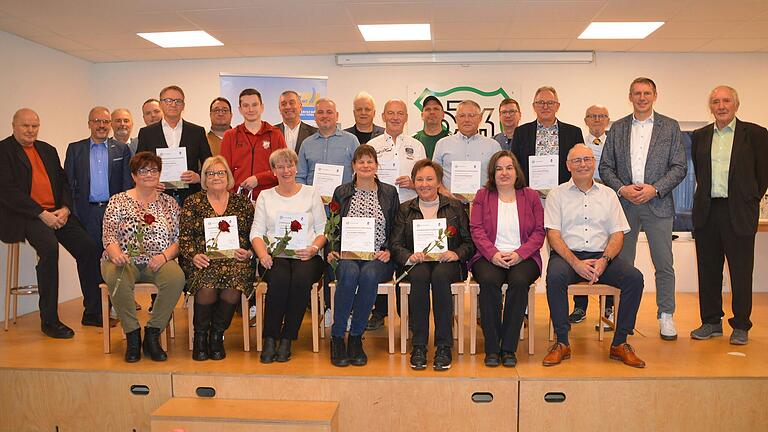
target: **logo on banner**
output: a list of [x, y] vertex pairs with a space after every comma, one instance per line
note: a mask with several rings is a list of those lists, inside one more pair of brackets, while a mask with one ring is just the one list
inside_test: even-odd
[[298, 92], [302, 105], [302, 109], [300, 115], [300, 119], [303, 121], [314, 121], [315, 111], [315, 102], [322, 97], [316, 88], [313, 87], [311, 92]]
[[429, 96], [434, 96], [442, 102], [445, 113], [445, 117], [443, 123], [444, 128], [457, 134], [456, 113], [459, 104], [465, 100], [472, 100], [478, 103], [481, 108], [481, 121], [479, 127], [479, 133], [488, 137], [492, 137], [501, 131], [498, 120], [498, 115], [496, 112], [500, 102], [504, 99], [510, 97], [507, 92], [501, 87], [492, 91], [484, 91], [474, 87], [468, 86], [457, 86], [445, 91], [438, 91], [426, 88], [419, 95], [413, 103], [421, 112], [423, 109], [423, 100]]

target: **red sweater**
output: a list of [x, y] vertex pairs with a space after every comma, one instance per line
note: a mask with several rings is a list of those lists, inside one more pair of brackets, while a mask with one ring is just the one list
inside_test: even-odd
[[253, 191], [251, 199], [255, 200], [261, 191], [277, 186], [277, 180], [273, 173], [269, 164], [269, 158], [272, 152], [287, 147], [283, 135], [278, 129], [263, 120], [262, 125], [258, 133], [252, 134], [243, 123], [225, 132], [221, 145], [221, 154], [227, 161], [233, 173], [235, 184], [231, 192], [236, 192], [243, 181], [253, 175], [258, 179], [258, 185]]

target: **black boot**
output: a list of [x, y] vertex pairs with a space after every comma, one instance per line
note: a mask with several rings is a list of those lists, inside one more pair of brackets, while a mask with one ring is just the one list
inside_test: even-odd
[[222, 360], [227, 356], [224, 348], [224, 332], [230, 326], [234, 313], [237, 308], [237, 304], [232, 304], [219, 300], [216, 304], [213, 313], [213, 317], [211, 327], [209, 345], [209, 357], [213, 360]]
[[367, 356], [363, 349], [362, 340], [362, 335], [356, 336], [350, 335], [348, 339], [348, 354], [349, 360], [352, 365], [359, 366], [363, 366], [367, 364]]
[[273, 337], [265, 337], [263, 341], [264, 346], [260, 356], [260, 362], [266, 364], [272, 363], [276, 359], [275, 340]]
[[145, 335], [143, 343], [144, 356], [149, 356], [154, 361], [167, 361], [167, 354], [162, 348], [160, 342], [160, 332], [163, 330], [156, 328], [147, 326], [145, 329]]
[[192, 359], [198, 361], [206, 361], [209, 357], [209, 331], [211, 324], [211, 318], [214, 306], [213, 304], [202, 304], [194, 303], [194, 315], [193, 319], [194, 333]]
[[280, 339], [275, 360], [278, 362], [286, 362], [290, 360], [291, 354], [291, 340], [286, 338]]
[[141, 358], [141, 328], [138, 328], [133, 331], [126, 333], [126, 342], [127, 344], [125, 356], [125, 361], [129, 363], [138, 362]]
[[343, 367], [348, 366], [350, 362], [348, 357], [344, 339], [343, 337], [331, 337], [331, 362], [334, 366]]

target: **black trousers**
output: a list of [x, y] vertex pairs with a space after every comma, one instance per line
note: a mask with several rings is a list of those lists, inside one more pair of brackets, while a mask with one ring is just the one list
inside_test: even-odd
[[[324, 262], [320, 256], [315, 256], [309, 260], [303, 261], [298, 259], [280, 258], [273, 258], [273, 267], [266, 272], [265, 279], [269, 285], [265, 298], [265, 304], [263, 336], [278, 339], [287, 339], [296, 340], [310, 297], [312, 283], [318, 282], [325, 267]], [[259, 265], [259, 271], [263, 272], [264, 268]]]
[[101, 317], [100, 291], [98, 285], [101, 280], [100, 263], [101, 252], [76, 217], [71, 213], [66, 224], [58, 230], [53, 230], [37, 218], [26, 225], [25, 238], [35, 250], [38, 256], [38, 262], [36, 268], [37, 280], [39, 291], [39, 305], [41, 321], [48, 323], [53, 323], [59, 321], [58, 312], [59, 272], [59, 243], [73, 256], [76, 261], [81, 290], [83, 294], [84, 315]]
[[[481, 324], [484, 336], [484, 350], [486, 354], [495, 354], [502, 351], [515, 353], [518, 346], [520, 330], [527, 305], [527, 298], [529, 287], [540, 275], [541, 271], [537, 263], [531, 258], [527, 259], [508, 269], [497, 266], [488, 261], [484, 258], [480, 258], [473, 266], [473, 276], [480, 284], [479, 302], [481, 317]], [[501, 288], [503, 284], [508, 284], [504, 303], [502, 308], [502, 295]]]
[[103, 219], [106, 208], [105, 206], [89, 205], [83, 214], [78, 214], [78, 218], [86, 231], [101, 252], [105, 249], [102, 242], [103, 226]]
[[728, 320], [733, 329], [749, 330], [752, 326], [750, 319], [752, 307], [752, 291], [754, 260], [755, 234], [744, 236], [736, 235], [730, 220], [728, 205], [728, 199], [712, 199], [709, 217], [704, 227], [694, 230], [698, 267], [700, 313], [702, 323], [717, 324], [724, 315], [722, 304], [722, 278], [724, 259], [727, 258], [731, 281], [733, 318]]
[[414, 267], [406, 278], [411, 284], [409, 299], [409, 312], [413, 325], [413, 345], [426, 345], [429, 337], [430, 287], [432, 295], [432, 305], [435, 327], [434, 346], [442, 346], [451, 347], [453, 343], [452, 324], [454, 311], [451, 290], [451, 284], [462, 279], [460, 262], [423, 262]]

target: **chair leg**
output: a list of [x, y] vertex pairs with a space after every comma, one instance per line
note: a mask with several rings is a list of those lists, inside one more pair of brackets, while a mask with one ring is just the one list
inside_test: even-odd
[[529, 340], [528, 347], [528, 351], [529, 355], [534, 355], [535, 331], [535, 300], [536, 282], [530, 286], [529, 290], [528, 301], [528, 336]]
[[257, 314], [256, 318], [256, 339], [257, 351], [261, 352], [263, 348], [263, 326], [264, 304], [264, 298], [261, 289], [261, 284], [254, 289], [256, 290], [254, 294]]
[[456, 303], [456, 307], [454, 310], [454, 315], [456, 316], [457, 338], [457, 353], [464, 355], [464, 342], [465, 338], [464, 331], [464, 298], [465, 294], [463, 290], [461, 292], [455, 295]]
[[396, 314], [395, 285], [394, 283], [388, 285], [387, 290], [388, 312], [388, 317], [389, 321], [388, 326], [388, 348], [389, 354], [394, 354], [395, 350], [394, 346], [395, 344], [395, 339], [394, 316]]
[[192, 351], [193, 347], [193, 341], [194, 325], [193, 327], [194, 319], [194, 295], [188, 295], [185, 302], [187, 311], [188, 325], [188, 343], [189, 351]]
[[400, 296], [401, 300], [400, 329], [400, 346], [401, 354], [407, 354], [408, 321], [410, 320], [409, 314], [409, 302], [410, 286], [406, 284], [402, 283], [400, 284], [401, 292]]
[[318, 296], [318, 284], [316, 283], [312, 285], [310, 299], [310, 303], [312, 330], [312, 334], [313, 352], [319, 352], [319, 338], [318, 315], [318, 305], [319, 301]]
[[605, 295], [598, 295], [600, 308], [598, 320], [599, 336], [599, 341], [603, 342], [604, 338], [604, 334], [603, 321], [602, 319], [604, 315], [605, 311]]
[[103, 349], [105, 354], [109, 354], [111, 350], [110, 330], [109, 319], [109, 307], [108, 286], [105, 284], [100, 284], [101, 303], [102, 311], [102, 319], [103, 341]]
[[10, 301], [11, 297], [12, 277], [12, 270], [14, 262], [13, 257], [13, 252], [14, 244], [9, 244], [7, 249], [6, 266], [6, 284], [4, 309], [4, 330], [8, 331], [9, 327], [10, 315]]
[[165, 330], [161, 332], [160, 340], [162, 349], [165, 351], [168, 351], [168, 338], [170, 330], [170, 320], [169, 323]]
[[469, 324], [470, 338], [470, 355], [476, 355], [477, 335], [477, 312], [479, 291], [479, 287], [474, 285], [470, 287], [470, 320]]
[[[20, 261], [19, 250], [19, 243], [13, 244], [13, 249], [12, 256], [13, 264], [11, 268], [12, 276], [12, 287], [18, 287], [19, 285], [18, 281], [19, 265]], [[18, 312], [18, 294], [13, 295], [13, 324], [16, 324], [17, 320]]]
[[325, 319], [325, 309], [324, 288], [324, 284], [322, 279], [318, 282], [319, 286], [318, 291], [318, 296], [320, 308], [319, 307], [320, 317], [320, 337], [324, 340], [326, 336]]
[[175, 324], [174, 315], [172, 312], [168, 325], [169, 335], [171, 339], [175, 339]]
[[244, 292], [241, 295], [241, 311], [242, 319], [243, 341], [244, 352], [250, 352], [250, 333], [249, 310], [248, 299]]

